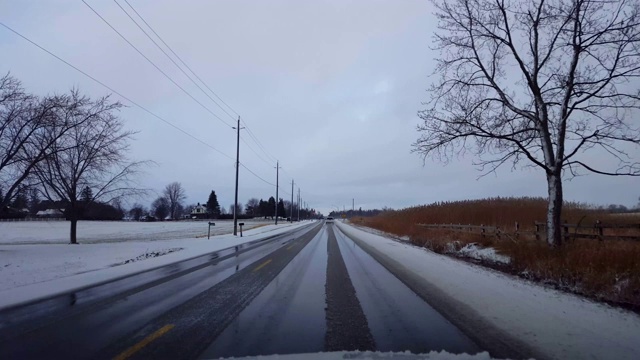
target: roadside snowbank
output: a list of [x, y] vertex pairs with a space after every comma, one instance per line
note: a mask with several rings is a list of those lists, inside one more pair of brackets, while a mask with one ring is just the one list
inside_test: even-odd
[[634, 313], [597, 303], [551, 289], [514, 277], [448, 257], [436, 254], [430, 251], [366, 232], [345, 224], [337, 223], [341, 230], [350, 236], [355, 237], [397, 262], [398, 266], [416, 275], [431, 286], [437, 289], [450, 299], [472, 310], [473, 315], [530, 346], [545, 357], [561, 359], [637, 359], [640, 352], [640, 317]]
[[227, 359], [250, 360], [293, 360], [297, 359], [308, 360], [338, 360], [343, 359], [366, 360], [492, 360], [491, 356], [485, 352], [472, 355], [466, 354], [452, 354], [444, 351], [440, 352], [432, 352], [425, 354], [413, 354], [409, 352], [400, 353], [398, 352], [377, 352], [343, 351], [341, 352], [311, 353], [305, 354], [273, 355], [252, 357], [232, 358]]
[[[246, 231], [243, 237], [228, 235], [215, 236], [210, 239], [191, 239], [136, 241], [71, 245], [67, 244], [17, 245], [0, 245], [0, 308], [65, 292], [166, 265], [269, 236], [279, 234], [311, 223], [302, 222], [293, 224], [268, 225]], [[124, 264], [124, 262], [141, 256], [140, 260]], [[146, 257], [145, 254], [164, 254], [156, 257]], [[181, 247], [180, 251], [168, 251]]]
[[465, 256], [471, 258], [479, 260], [483, 260], [492, 262], [496, 263], [509, 264], [510, 262], [510, 257], [503, 255], [498, 254], [495, 249], [491, 247], [487, 247], [483, 248], [474, 243], [470, 243], [461, 248], [460, 250], [452, 252], [455, 255]]

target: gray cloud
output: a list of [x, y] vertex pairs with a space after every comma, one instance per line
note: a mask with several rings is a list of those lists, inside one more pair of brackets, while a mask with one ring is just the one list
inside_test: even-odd
[[[512, 171], [507, 167], [482, 179], [468, 157], [444, 166], [428, 159], [423, 167], [422, 159], [409, 151], [416, 138], [417, 112], [421, 107], [437, 53], [428, 50], [436, 23], [428, 1], [335, 1], [194, 1], [184, 2], [162, 1], [145, 2], [129, 1], [228, 104], [238, 111], [271, 155], [281, 160], [281, 196], [287, 198], [292, 176], [301, 187], [304, 200], [327, 213], [333, 205], [350, 207], [352, 198], [356, 198], [356, 207], [401, 207], [443, 200], [518, 195], [545, 196], [544, 174], [530, 169]], [[233, 158], [235, 151], [235, 132], [210, 115], [154, 69], [79, 1], [15, 1], [0, 4], [0, 20]], [[157, 162], [140, 181], [155, 190], [172, 181], [181, 181], [187, 190], [189, 202], [205, 201], [209, 191], [214, 188], [225, 206], [233, 201], [234, 162], [130, 105], [120, 113], [129, 128], [139, 131], [130, 156]], [[10, 71], [35, 93], [62, 92], [74, 86], [96, 97], [108, 91], [5, 30], [0, 28], [0, 73]], [[188, 91], [227, 122], [233, 122], [201, 93], [150, 43], [113, 2], [88, 1], [103, 16]], [[586, 202], [634, 204], [640, 193], [639, 179], [584, 176], [566, 183], [566, 198]], [[241, 169], [240, 198], [274, 196], [274, 188]], [[242, 142], [241, 161], [268, 182], [275, 182], [275, 164], [266, 164]], [[242, 136], [257, 152], [261, 152], [246, 133]], [[589, 154], [595, 162], [601, 161], [597, 153]], [[638, 147], [629, 150], [637, 155]]]

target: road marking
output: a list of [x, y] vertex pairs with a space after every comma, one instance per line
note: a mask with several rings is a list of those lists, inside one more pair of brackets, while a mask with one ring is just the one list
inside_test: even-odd
[[269, 259], [254, 269], [253, 272], [255, 272], [259, 270], [270, 263], [272, 260], [273, 259]]
[[114, 358], [113, 360], [124, 360], [130, 357], [143, 348], [172, 329], [175, 325], [169, 324], [161, 328], [152, 334], [148, 336], [138, 343], [131, 347], [126, 350]]
[[290, 246], [285, 249], [288, 250], [289, 250], [295, 246], [297, 244], [294, 244], [290, 245]]

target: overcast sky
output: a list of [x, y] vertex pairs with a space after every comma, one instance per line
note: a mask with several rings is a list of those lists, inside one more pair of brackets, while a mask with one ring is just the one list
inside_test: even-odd
[[[153, 62], [223, 121], [214, 117], [161, 74], [80, 1], [0, 1], [0, 20], [9, 26], [167, 120], [230, 157], [225, 156], [169, 126], [115, 95], [129, 107], [120, 112], [128, 128], [137, 131], [130, 158], [157, 162], [139, 181], [146, 187], [159, 191], [168, 183], [179, 180], [186, 189], [189, 203], [204, 202], [213, 188], [225, 208], [233, 202], [236, 133], [229, 127], [237, 111], [268, 154], [242, 129], [241, 162], [268, 183], [276, 183], [275, 160], [280, 160], [280, 197], [290, 198], [292, 177], [300, 187], [303, 201], [325, 213], [337, 206], [350, 208], [354, 198], [356, 208], [403, 207], [439, 201], [502, 196], [547, 196], [544, 174], [536, 169], [513, 170], [508, 166], [482, 179], [471, 158], [461, 158], [446, 166], [411, 153], [411, 145], [419, 136], [416, 130], [421, 102], [427, 99], [425, 90], [434, 78], [430, 77], [438, 53], [429, 49], [436, 23], [428, 0], [382, 1], [238, 1], [128, 1], [188, 65], [233, 109], [221, 110], [180, 72], [151, 42], [113, 1], [85, 0]], [[0, 73], [12, 72], [29, 91], [39, 94], [63, 92], [75, 87], [94, 97], [106, 95], [109, 91], [0, 26]], [[640, 179], [589, 175], [565, 183], [565, 199], [590, 203], [635, 205], [640, 194]], [[275, 187], [240, 168], [240, 198], [244, 204], [249, 197], [266, 198], [275, 195]], [[133, 13], [124, 0], [118, 0], [123, 7]], [[598, 152], [588, 155], [598, 162]], [[146, 206], [154, 199], [143, 199]]]

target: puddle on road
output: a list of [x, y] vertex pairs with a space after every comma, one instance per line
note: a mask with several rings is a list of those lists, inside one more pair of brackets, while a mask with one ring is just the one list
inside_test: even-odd
[[[199, 358], [209, 358], [251, 356], [270, 354], [290, 354], [323, 351], [326, 330], [325, 309], [325, 293], [327, 254], [327, 229], [323, 228], [253, 301], [249, 304], [202, 354]], [[303, 244], [297, 243], [290, 245], [292, 249]]]
[[477, 345], [368, 254], [342, 233], [334, 226], [336, 237], [350, 277], [374, 338], [378, 351], [404, 351], [408, 350], [415, 353], [425, 353], [444, 350], [453, 353], [476, 353], [480, 351]]

